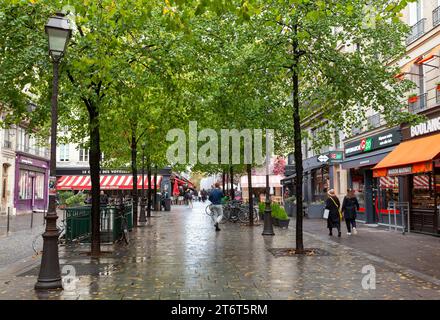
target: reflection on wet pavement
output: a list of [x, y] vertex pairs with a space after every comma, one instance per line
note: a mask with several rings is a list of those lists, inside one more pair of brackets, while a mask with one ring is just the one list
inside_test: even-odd
[[[174, 207], [172, 212], [162, 212], [160, 217], [154, 218], [151, 225], [132, 232], [130, 245], [105, 246], [103, 250], [112, 252], [97, 260], [91, 259], [83, 253], [89, 249], [85, 247], [69, 247], [60, 249], [60, 266], [73, 265], [78, 279], [70, 290], [36, 294], [33, 289], [38, 273], [38, 266], [15, 275], [0, 275], [0, 299], [216, 299], [436, 299], [440, 298], [440, 285], [407, 274], [404, 268], [393, 268], [379, 260], [372, 260], [370, 256], [335, 243], [324, 241], [306, 234], [305, 239], [306, 247], [322, 249], [327, 254], [312, 256], [290, 256], [276, 257], [267, 249], [274, 248], [292, 248], [295, 244], [295, 233], [291, 227], [287, 230], [275, 229], [276, 236], [267, 238], [261, 235], [263, 226], [252, 227], [230, 224], [222, 225], [222, 232], [215, 232], [210, 218], [204, 214], [204, 207], [196, 203], [193, 210], [182, 207]], [[374, 266], [376, 273], [376, 290], [365, 290], [362, 286], [362, 268], [367, 265]]]

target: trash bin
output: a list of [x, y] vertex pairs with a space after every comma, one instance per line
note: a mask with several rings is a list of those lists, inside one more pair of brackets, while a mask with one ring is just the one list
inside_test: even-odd
[[160, 211], [161, 207], [160, 200], [161, 202], [161, 195], [160, 193], [156, 193], [155, 198], [156, 196], [154, 204], [154, 211]]
[[165, 211], [170, 211], [171, 209], [171, 198], [168, 198], [164, 200], [165, 202]]

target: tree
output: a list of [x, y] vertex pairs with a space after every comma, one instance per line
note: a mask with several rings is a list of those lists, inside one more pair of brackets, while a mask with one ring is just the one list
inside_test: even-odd
[[[404, 119], [413, 118], [406, 112], [401, 112], [401, 107], [397, 102], [408, 88], [408, 83], [395, 81], [396, 68], [389, 64], [402, 55], [405, 49], [403, 40], [408, 28], [398, 19], [398, 14], [406, 5], [408, 1], [377, 1], [373, 2], [360, 0], [316, 1], [285, 1], [281, 0], [268, 2], [260, 15], [255, 15], [255, 20], [259, 21], [266, 45], [274, 56], [269, 63], [278, 65], [280, 72], [285, 74], [285, 85], [290, 78], [290, 90], [283, 91], [287, 100], [291, 100], [294, 132], [294, 150], [296, 177], [297, 206], [296, 229], [296, 253], [304, 253], [302, 228], [303, 182], [301, 120], [312, 114], [319, 114], [321, 118], [327, 119], [332, 127], [347, 128], [348, 124], [361, 122], [367, 110], [372, 109], [382, 113], [389, 124], [399, 123]], [[365, 27], [365, 9], [369, 5], [377, 13], [374, 19], [376, 28]], [[349, 47], [355, 45], [360, 49], [349, 52], [341, 50], [341, 46]], [[326, 144], [328, 139], [321, 143]]]

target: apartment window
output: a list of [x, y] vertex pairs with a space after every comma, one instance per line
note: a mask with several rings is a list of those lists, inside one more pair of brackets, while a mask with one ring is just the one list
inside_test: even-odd
[[84, 148], [79, 148], [79, 161], [84, 162], [89, 161], [89, 150]]
[[66, 162], [69, 161], [69, 145], [67, 144], [61, 144], [59, 148], [59, 160], [62, 161]]
[[419, 0], [415, 2], [411, 2], [409, 5], [409, 25], [412, 26], [414, 25], [422, 19], [422, 0]]
[[30, 143], [29, 139], [29, 135], [24, 128], [19, 127], [17, 131], [18, 131], [18, 142], [17, 140], [18, 146], [18, 150], [26, 152], [29, 152], [29, 143]]
[[4, 132], [4, 147], [7, 148], [12, 148], [11, 133], [10, 129], [5, 129]]

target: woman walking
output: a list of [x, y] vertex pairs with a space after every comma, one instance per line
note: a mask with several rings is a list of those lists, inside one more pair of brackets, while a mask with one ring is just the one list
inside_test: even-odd
[[343, 212], [346, 223], [347, 229], [347, 235], [351, 235], [351, 227], [353, 230], [353, 234], [357, 234], [356, 225], [356, 218], [357, 212], [359, 209], [359, 204], [353, 189], [349, 189], [346, 196], [344, 198], [342, 206], [342, 212]]
[[342, 220], [342, 216], [340, 210], [340, 202], [336, 195], [334, 190], [330, 189], [328, 192], [328, 197], [326, 201], [325, 209], [329, 210], [329, 214], [327, 220], [327, 226], [329, 230], [329, 236], [333, 236], [332, 230], [333, 228], [337, 228], [338, 232], [338, 237], [341, 237], [341, 232], [340, 221]]

